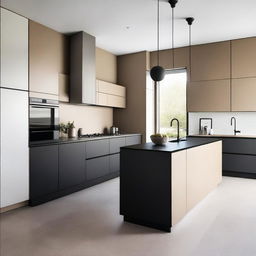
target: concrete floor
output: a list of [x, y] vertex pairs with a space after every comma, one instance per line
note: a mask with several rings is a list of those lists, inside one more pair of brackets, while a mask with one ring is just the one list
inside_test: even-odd
[[179, 223], [172, 229], [172, 233], [166, 233], [140, 226], [123, 222], [119, 212], [119, 179], [115, 179], [71, 195], [33, 208], [26, 207], [6, 213], [1, 215], [1, 256], [127, 256], [185, 256], [189, 255], [202, 256], [256, 256], [256, 180], [233, 178], [224, 177], [222, 184], [195, 208]]

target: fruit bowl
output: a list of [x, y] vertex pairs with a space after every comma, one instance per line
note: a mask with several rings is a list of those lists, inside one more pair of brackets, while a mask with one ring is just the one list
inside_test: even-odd
[[168, 136], [165, 134], [154, 134], [150, 136], [152, 142], [157, 145], [165, 145], [168, 141]]

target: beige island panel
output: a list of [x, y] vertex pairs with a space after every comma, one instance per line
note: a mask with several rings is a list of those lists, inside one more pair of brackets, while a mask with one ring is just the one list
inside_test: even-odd
[[218, 141], [213, 143], [208, 144], [177, 152], [172, 154], [172, 225], [174, 225], [180, 221], [186, 214], [190, 210], [203, 199], [222, 182], [222, 141]]

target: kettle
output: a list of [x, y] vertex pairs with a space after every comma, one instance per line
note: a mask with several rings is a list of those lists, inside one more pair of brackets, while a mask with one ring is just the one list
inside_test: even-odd
[[110, 135], [115, 135], [116, 133], [116, 127], [112, 126], [110, 129]]

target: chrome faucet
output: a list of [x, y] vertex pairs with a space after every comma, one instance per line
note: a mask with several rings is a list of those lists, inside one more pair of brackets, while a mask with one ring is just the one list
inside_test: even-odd
[[236, 133], [241, 133], [241, 131], [237, 130], [236, 129], [236, 119], [237, 118], [233, 117], [231, 119], [231, 127], [233, 124], [233, 119], [234, 121], [234, 135], [238, 134]]
[[177, 141], [180, 141], [179, 128], [179, 120], [177, 118], [173, 118], [170, 123], [171, 128], [172, 126], [173, 121], [176, 121], [177, 123]]

